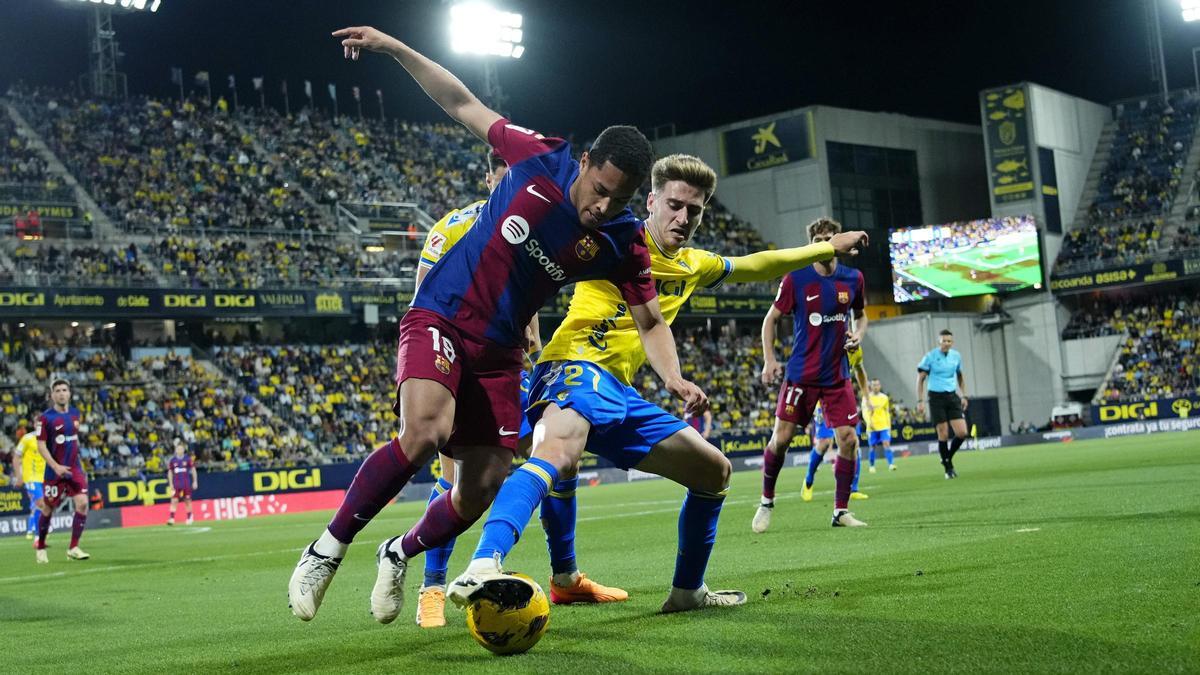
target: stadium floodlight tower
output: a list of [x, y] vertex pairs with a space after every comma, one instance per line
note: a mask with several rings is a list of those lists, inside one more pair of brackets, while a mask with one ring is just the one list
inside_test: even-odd
[[64, 4], [89, 11], [88, 19], [89, 55], [88, 89], [93, 95], [104, 97], [127, 96], [127, 82], [124, 74], [117, 71], [117, 64], [120, 52], [112, 22], [113, 11], [156, 13], [159, 9], [163, 0], [58, 0]]
[[504, 112], [504, 98], [496, 69], [496, 59], [520, 59], [526, 49], [523, 43], [523, 15], [501, 10], [482, 2], [471, 0], [466, 2], [458, 2], [450, 6], [450, 34], [452, 50], [457, 53], [477, 55], [483, 57], [484, 80], [483, 95], [486, 102], [496, 110]]

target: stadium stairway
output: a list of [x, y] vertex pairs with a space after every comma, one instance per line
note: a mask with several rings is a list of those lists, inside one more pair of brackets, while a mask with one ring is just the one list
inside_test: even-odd
[[1193, 197], [1195, 191], [1193, 178], [1200, 169], [1200, 123], [1193, 126], [1191, 144], [1185, 166], [1182, 173], [1179, 191], [1175, 196], [1172, 206], [1165, 223], [1163, 235], [1164, 249], [1174, 248], [1174, 239], [1178, 233], [1180, 224], [1184, 222], [1188, 210], [1193, 203]]
[[50, 172], [62, 178], [64, 184], [71, 188], [77, 203], [82, 206], [85, 212], [90, 213], [93, 219], [94, 237], [99, 239], [111, 238], [115, 233], [115, 226], [110, 218], [51, 149], [33, 127], [26, 120], [18, 108], [4, 101], [3, 106], [18, 128], [32, 141], [32, 145], [47, 163]]
[[1121, 336], [1115, 347], [1111, 356], [1109, 367], [1100, 381], [1095, 390], [1092, 397], [1092, 404], [1098, 404], [1101, 402], [1106, 386], [1111, 380], [1114, 372], [1120, 360], [1123, 348], [1130, 336], [1129, 332], [1125, 331]]
[[[1094, 202], [1098, 192], [1099, 183], [1104, 170], [1108, 163], [1117, 129], [1118, 121], [1114, 119], [1107, 122], [1102, 130], [1092, 162], [1087, 175], [1078, 208], [1076, 210], [1077, 218], [1086, 219], [1089, 208]], [[1072, 223], [1068, 225], [1067, 232], [1075, 228], [1076, 224]]]

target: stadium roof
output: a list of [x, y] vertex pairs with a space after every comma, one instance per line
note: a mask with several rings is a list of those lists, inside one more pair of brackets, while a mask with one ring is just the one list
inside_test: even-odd
[[[603, 3], [561, 3], [544, 0], [497, 0], [496, 5], [525, 14], [525, 58], [498, 66], [514, 117], [537, 128], [593, 134], [607, 123], [626, 120], [646, 128], [673, 121], [684, 132], [815, 103], [973, 123], [978, 121], [976, 93], [985, 86], [1030, 80], [1100, 102], [1153, 92], [1142, 2], [1100, 3], [1078, 0], [989, 3], [862, 3], [730, 2], [713, 11], [706, 2], [609, 0]], [[211, 73], [215, 95], [233, 73], [250, 99], [252, 77], [265, 77], [268, 104], [280, 105], [279, 81], [287, 76], [295, 103], [307, 78], [320, 95], [329, 81], [337, 84], [346, 102], [352, 85], [369, 92], [382, 88], [389, 112], [405, 118], [436, 119], [439, 114], [388, 60], [378, 57], [359, 64], [343, 62], [327, 32], [342, 25], [368, 23], [393, 31], [469, 80], [481, 68], [466, 57], [452, 54], [444, 28], [448, 5], [438, 0], [384, 3], [373, 0], [347, 0], [337, 3], [207, 0], [164, 3], [155, 15], [118, 16], [115, 21], [132, 92], [171, 95], [170, 66]], [[42, 84], [61, 83], [65, 75], [85, 72], [87, 63], [84, 17], [57, 0], [6, 0], [0, 4], [0, 88], [20, 79]], [[1200, 25], [1183, 23], [1171, 1], [1161, 0], [1168, 73], [1174, 88], [1192, 84], [1191, 48], [1200, 42]]]

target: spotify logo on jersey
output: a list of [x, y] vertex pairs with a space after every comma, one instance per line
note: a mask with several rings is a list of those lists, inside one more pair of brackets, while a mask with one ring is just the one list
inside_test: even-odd
[[515, 215], [511, 215], [503, 221], [500, 227], [503, 237], [511, 244], [517, 245], [522, 243], [528, 238], [530, 231], [529, 223], [522, 217]]

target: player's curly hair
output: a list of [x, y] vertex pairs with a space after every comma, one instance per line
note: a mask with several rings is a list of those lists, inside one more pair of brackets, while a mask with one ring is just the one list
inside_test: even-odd
[[829, 218], [820, 218], [810, 223], [807, 229], [810, 241], [816, 236], [820, 234], [831, 234], [835, 235], [842, 232], [842, 226], [840, 222]]
[[716, 172], [699, 158], [691, 155], [683, 154], [673, 154], [659, 159], [654, 163], [651, 174], [652, 190], [659, 193], [667, 183], [673, 181], [681, 181], [703, 191], [705, 204], [709, 201], [715, 191], [717, 180]]
[[608, 161], [640, 185], [645, 182], [651, 171], [651, 167], [654, 161], [654, 150], [647, 138], [636, 127], [624, 125], [615, 125], [607, 128], [597, 137], [588, 152], [589, 161], [598, 168]]

